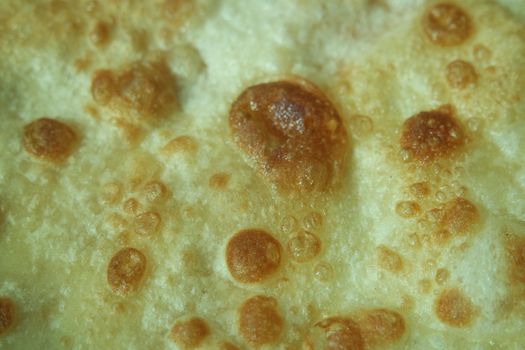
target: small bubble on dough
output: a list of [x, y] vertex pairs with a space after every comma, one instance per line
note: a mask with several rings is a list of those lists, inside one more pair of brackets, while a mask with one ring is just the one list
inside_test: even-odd
[[259, 295], [246, 300], [239, 309], [239, 331], [243, 338], [249, 343], [256, 346], [267, 344], [276, 343], [283, 331], [284, 323], [283, 319], [279, 312], [276, 300], [271, 297]]
[[111, 259], [107, 268], [107, 281], [112, 290], [118, 294], [125, 295], [138, 289], [140, 283], [145, 272], [147, 259], [142, 252], [134, 248], [124, 248], [116, 253]]
[[226, 261], [230, 274], [238, 281], [244, 283], [253, 283], [260, 282], [270, 276], [278, 269], [281, 259], [281, 245], [272, 235], [263, 230], [257, 229], [247, 229], [239, 232], [229, 239], [226, 249]]

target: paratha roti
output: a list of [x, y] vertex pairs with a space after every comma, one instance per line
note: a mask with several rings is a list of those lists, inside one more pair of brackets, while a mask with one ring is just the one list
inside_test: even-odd
[[406, 1], [402, 0], [264, 1], [206, 0], [2, 1], [0, 8], [0, 349], [379, 349], [524, 349], [525, 341], [525, 3], [521, 0]]

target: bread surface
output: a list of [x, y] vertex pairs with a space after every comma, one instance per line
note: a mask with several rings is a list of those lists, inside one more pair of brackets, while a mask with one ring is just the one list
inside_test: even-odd
[[0, 349], [522, 349], [525, 344], [525, 6], [522, 0], [432, 2], [419, 0], [161, 1], [25, 1], [3, 0], [0, 7]]

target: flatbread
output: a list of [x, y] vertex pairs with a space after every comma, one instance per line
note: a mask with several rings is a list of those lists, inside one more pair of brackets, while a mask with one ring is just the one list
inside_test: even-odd
[[0, 9], [0, 349], [522, 349], [525, 342], [525, 7], [522, 0], [407, 1], [395, 0], [186, 1], [172, 0], [138, 1], [3, 1]]

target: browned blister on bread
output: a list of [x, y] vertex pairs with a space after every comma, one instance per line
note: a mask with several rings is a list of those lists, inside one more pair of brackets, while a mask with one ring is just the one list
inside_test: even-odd
[[259, 172], [283, 190], [298, 191], [326, 191], [339, 181], [343, 174], [347, 143], [347, 135], [341, 119], [334, 106], [319, 89], [308, 82], [278, 81], [248, 87], [233, 103], [229, 119], [233, 137], [238, 146], [251, 158]]

